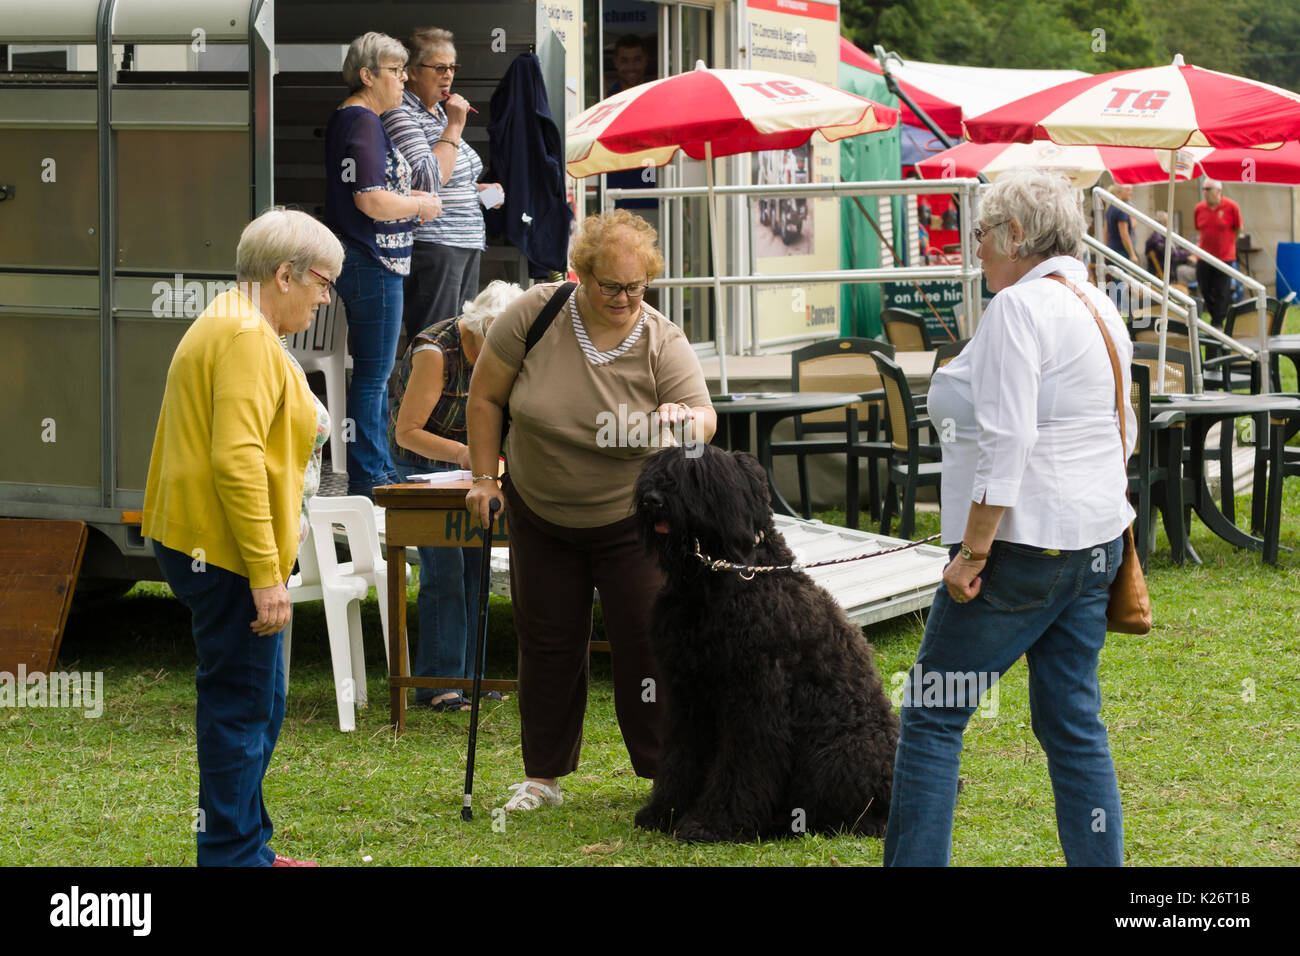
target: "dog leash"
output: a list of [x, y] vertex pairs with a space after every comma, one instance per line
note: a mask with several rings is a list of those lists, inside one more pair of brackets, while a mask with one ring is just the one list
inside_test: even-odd
[[[900, 546], [861, 555], [828, 560], [806, 564], [796, 562], [788, 565], [772, 566], [755, 566], [738, 564], [722, 559], [711, 558], [701, 552], [699, 541], [695, 538], [695, 556], [708, 568], [713, 571], [737, 571], [743, 580], [752, 580], [756, 573], [788, 570], [801, 571], [818, 567], [853, 562], [908, 550], [938, 539], [942, 535], [937, 534]], [[764, 533], [760, 532], [754, 544], [758, 544], [762, 539]]]

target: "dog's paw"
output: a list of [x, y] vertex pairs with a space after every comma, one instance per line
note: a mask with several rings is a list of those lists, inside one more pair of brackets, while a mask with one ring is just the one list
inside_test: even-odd
[[652, 803], [642, 808], [634, 817], [635, 826], [642, 829], [664, 832], [671, 832], [673, 813], [671, 808], [663, 807]]
[[685, 842], [698, 843], [732, 842], [736, 840], [736, 836], [723, 833], [718, 830], [695, 819], [687, 818], [675, 830], [678, 839]]

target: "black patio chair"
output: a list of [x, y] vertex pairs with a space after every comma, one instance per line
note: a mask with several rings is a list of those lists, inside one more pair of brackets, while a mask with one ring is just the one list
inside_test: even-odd
[[[807, 455], [846, 454], [846, 518], [850, 527], [858, 528], [860, 504], [859, 460], [869, 458], [868, 491], [870, 513], [874, 519], [879, 516], [880, 482], [876, 462], [888, 459], [890, 452], [883, 433], [883, 399], [877, 398], [850, 406], [796, 416], [794, 420], [795, 440], [771, 443], [771, 455], [795, 455], [803, 517], [811, 518], [811, 502], [806, 460]], [[792, 391], [854, 392], [861, 393], [877, 391], [881, 388], [879, 373], [871, 357], [875, 352], [893, 358], [894, 346], [874, 339], [846, 337], [813, 344], [792, 352]]]
[[884, 389], [886, 418], [889, 426], [891, 451], [887, 471], [888, 476], [881, 513], [881, 534], [888, 534], [894, 511], [896, 495], [901, 491], [901, 505], [899, 509], [899, 537], [910, 538], [914, 527], [916, 490], [921, 487], [939, 487], [941, 479], [940, 446], [921, 443], [921, 429], [930, 427], [930, 420], [917, 413], [905, 373], [895, 362], [878, 352], [873, 357], [878, 368]]
[[887, 308], [881, 311], [881, 322], [885, 337], [897, 351], [932, 351], [933, 347], [925, 320], [920, 314], [907, 310], [895, 308]]
[[970, 340], [965, 338], [956, 341], [939, 343], [935, 348], [935, 361], [932, 369], [932, 373], [945, 366], [963, 350]]
[[[1233, 440], [1235, 436], [1235, 426], [1225, 421], [1220, 427], [1218, 450], [1207, 447], [1204, 453], [1207, 463], [1217, 460], [1219, 464], [1221, 511], [1229, 521], [1233, 521], [1235, 512], [1235, 498], [1233, 468]], [[1166, 348], [1165, 391], [1170, 394], [1185, 394], [1190, 391], [1191, 375], [1191, 354], [1181, 349]], [[1138, 342], [1134, 344], [1133, 364], [1146, 366], [1150, 371], [1150, 379], [1153, 388], [1157, 380], [1158, 345]], [[1185, 463], [1190, 452], [1184, 446], [1181, 458]], [[1184, 501], [1188, 501], [1192, 489], [1185, 489]]]
[[[1215, 357], [1220, 359], [1215, 364], [1220, 367], [1224, 390], [1231, 391], [1248, 387], [1251, 394], [1258, 394], [1261, 389], [1262, 378], [1257, 364], [1217, 346]], [[1231, 337], [1258, 337], [1257, 312], [1256, 298], [1250, 298], [1230, 306], [1225, 318], [1223, 331]], [[1269, 337], [1282, 335], [1286, 314], [1296, 293], [1292, 293], [1282, 300], [1270, 296], [1266, 298], [1266, 312], [1268, 316], [1268, 333]], [[1276, 357], [1270, 361], [1270, 388], [1273, 393], [1281, 391], [1280, 370]]]
[[1184, 510], [1181, 475], [1181, 459], [1185, 418], [1183, 412], [1169, 411], [1152, 413], [1150, 397], [1150, 370], [1145, 364], [1133, 364], [1131, 368], [1131, 398], [1138, 426], [1138, 439], [1128, 463], [1128, 491], [1136, 511], [1135, 543], [1142, 567], [1146, 569], [1153, 540], [1154, 517], [1152, 511], [1157, 498], [1174, 560], [1180, 564], [1186, 551], [1187, 527]]

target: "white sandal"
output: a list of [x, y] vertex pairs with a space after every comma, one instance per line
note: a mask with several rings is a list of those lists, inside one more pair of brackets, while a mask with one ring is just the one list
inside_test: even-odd
[[534, 810], [544, 805], [555, 806], [562, 804], [563, 800], [558, 785], [549, 786], [536, 781], [525, 781], [511, 786], [507, 788], [516, 792], [504, 806], [505, 811], [522, 810]]

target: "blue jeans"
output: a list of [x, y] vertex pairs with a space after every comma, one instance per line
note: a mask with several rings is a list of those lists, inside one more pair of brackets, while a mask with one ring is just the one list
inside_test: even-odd
[[347, 443], [348, 494], [372, 497], [372, 486], [393, 483], [397, 480], [388, 445], [388, 381], [395, 361], [403, 304], [403, 277], [388, 270], [359, 246], [344, 238], [345, 260], [336, 284], [339, 295], [346, 307], [353, 369], [346, 399], [348, 414], [354, 424], [352, 440]]
[[262, 784], [285, 715], [285, 679], [283, 663], [283, 631], [271, 636], [254, 635], [249, 626], [257, 617], [248, 578], [211, 565], [200, 565], [194, 558], [153, 541], [153, 549], [167, 584], [192, 613], [192, 627], [198, 658], [196, 678], [196, 730], [199, 773], [199, 815], [195, 822], [198, 866], [271, 866], [276, 855], [268, 846], [274, 829], [263, 801]]
[[1055, 801], [1058, 834], [1068, 865], [1122, 865], [1123, 855], [1122, 819], [1118, 789], [1105, 726], [1099, 718], [1098, 656], [1105, 640], [1108, 593], [1122, 557], [1122, 538], [1093, 548], [1052, 554], [1025, 545], [994, 543], [978, 597], [958, 605], [941, 584], [931, 609], [916, 665], [910, 673], [904, 696], [884, 854], [885, 866], [949, 864], [963, 732], [978, 702], [961, 693], [973, 674], [991, 685], [1023, 654], [1027, 657], [1032, 728], [1046, 754]]
[[[419, 595], [417, 601], [419, 624], [416, 656], [413, 666], [415, 676], [472, 679], [478, 619], [479, 579], [481, 570], [482, 548], [418, 547], [421, 563]], [[432, 467], [414, 464], [393, 454], [400, 478], [405, 481], [410, 474], [454, 470], [459, 466], [449, 463], [438, 463]], [[416, 693], [416, 702], [426, 702], [440, 695], [457, 692], [454, 688], [432, 689], [419, 688]]]

